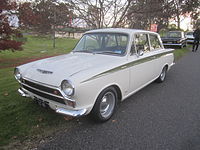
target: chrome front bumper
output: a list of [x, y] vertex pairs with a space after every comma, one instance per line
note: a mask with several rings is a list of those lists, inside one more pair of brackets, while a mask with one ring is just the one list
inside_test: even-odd
[[[86, 114], [87, 110], [87, 109], [74, 110], [70, 110], [63, 108], [61, 108], [57, 107], [55, 111], [55, 112], [60, 114], [74, 117], [78, 117]], [[18, 91], [21, 96], [26, 97], [31, 97], [31, 96], [20, 88], [19, 87]]]
[[65, 115], [74, 117], [78, 117], [83, 115], [86, 114], [87, 109], [86, 111], [86, 109], [76, 110], [69, 110], [62, 108], [58, 108], [56, 109], [56, 113], [57, 113]]
[[19, 94], [24, 97], [30, 97], [30, 95], [29, 95], [20, 88], [21, 89], [18, 89]]

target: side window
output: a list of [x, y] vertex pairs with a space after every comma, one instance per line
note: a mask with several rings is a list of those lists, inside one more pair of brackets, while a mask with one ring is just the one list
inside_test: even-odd
[[142, 51], [145, 53], [150, 51], [150, 46], [149, 45], [148, 38], [147, 34], [141, 33], [140, 34], [136, 34], [135, 37], [135, 42], [136, 50], [137, 52]]
[[149, 36], [150, 38], [151, 50], [160, 49], [161, 47], [160, 41], [159, 40], [157, 36], [157, 35], [150, 34]]

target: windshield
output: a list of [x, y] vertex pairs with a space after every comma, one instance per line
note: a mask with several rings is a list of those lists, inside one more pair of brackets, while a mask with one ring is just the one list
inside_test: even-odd
[[123, 55], [125, 54], [128, 42], [128, 35], [119, 33], [88, 33], [83, 36], [74, 49], [73, 52], [86, 52], [98, 54], [102, 54], [119, 55]]
[[186, 35], [193, 35], [193, 32], [187, 32]]
[[176, 38], [181, 38], [181, 32], [168, 32], [167, 35], [167, 37]]

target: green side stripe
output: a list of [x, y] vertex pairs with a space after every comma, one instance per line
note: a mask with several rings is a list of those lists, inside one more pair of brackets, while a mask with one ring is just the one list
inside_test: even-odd
[[151, 56], [138, 60], [136, 60], [134, 61], [120, 66], [104, 72], [94, 76], [86, 80], [81, 82], [82, 83], [95, 79], [99, 78], [100, 77], [105, 76], [107, 74], [113, 73], [124, 69], [129, 68], [133, 66], [138, 65], [142, 63], [154, 60], [167, 55], [173, 53], [171, 50], [170, 52], [166, 52], [164, 53]]

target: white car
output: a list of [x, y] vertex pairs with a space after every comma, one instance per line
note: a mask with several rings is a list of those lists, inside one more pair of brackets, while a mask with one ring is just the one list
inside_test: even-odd
[[54, 110], [58, 113], [75, 117], [91, 114], [96, 121], [106, 121], [111, 118], [116, 108], [117, 104], [152, 82], [156, 80], [159, 82], [164, 82], [167, 72], [174, 63], [173, 49], [165, 49], [162, 44], [160, 37], [157, 33], [141, 30], [127, 29], [111, 28], [109, 29], [101, 29], [89, 31], [84, 34], [71, 53], [37, 61], [16, 67], [14, 73], [16, 78], [20, 84], [18, 91], [22, 96], [30, 97], [35, 100], [42, 106], [47, 106]]
[[194, 43], [194, 38], [193, 33], [195, 32], [191, 31], [189, 33], [188, 31], [185, 35], [187, 39], [187, 43]]

